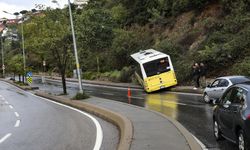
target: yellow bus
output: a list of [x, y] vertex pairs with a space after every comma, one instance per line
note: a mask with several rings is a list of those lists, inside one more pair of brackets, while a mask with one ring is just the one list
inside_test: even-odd
[[177, 85], [177, 81], [174, 70], [171, 60], [170, 56], [161, 52], [157, 51], [153, 49], [147, 49], [149, 50], [144, 50], [137, 53], [132, 54], [131, 57], [137, 62], [139, 66], [135, 74], [137, 78], [140, 83], [144, 88], [146, 92], [151, 92], [155, 91], [172, 86]]

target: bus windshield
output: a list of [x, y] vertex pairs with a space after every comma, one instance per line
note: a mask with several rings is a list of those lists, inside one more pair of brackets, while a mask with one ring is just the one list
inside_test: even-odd
[[143, 66], [145, 70], [147, 77], [153, 76], [155, 75], [169, 71], [170, 71], [170, 69], [169, 62], [167, 57], [166, 57], [164, 58], [163, 58], [151, 61], [152, 62], [148, 62], [144, 64], [143, 65]]

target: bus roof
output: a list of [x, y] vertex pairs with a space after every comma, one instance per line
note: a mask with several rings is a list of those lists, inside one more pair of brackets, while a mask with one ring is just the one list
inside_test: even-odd
[[153, 49], [147, 49], [149, 50], [144, 50], [133, 54], [130, 56], [140, 64], [144, 64], [144, 63], [152, 61], [158, 59], [166, 57], [169, 57], [169, 55], [167, 55], [161, 52], [157, 51]]

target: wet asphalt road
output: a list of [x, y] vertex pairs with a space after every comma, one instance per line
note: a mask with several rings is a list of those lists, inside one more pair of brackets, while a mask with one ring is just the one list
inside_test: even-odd
[[[89, 94], [95, 96], [123, 102], [143, 107], [160, 112], [179, 121], [183, 125], [196, 137], [209, 149], [234, 150], [238, 148], [235, 145], [225, 140], [216, 142], [213, 136], [212, 118], [213, 106], [209, 104], [203, 103], [201, 95], [193, 94], [175, 93], [164, 90], [156, 93], [148, 94], [141, 90], [132, 90], [132, 98], [130, 99], [127, 98], [127, 89], [123, 88], [113, 88], [100, 86], [96, 85], [92, 85], [84, 84], [84, 91]], [[52, 93], [58, 94], [62, 93], [62, 90], [60, 81], [46, 80], [46, 84], [41, 84], [41, 80], [35, 80], [34, 86], [38, 86], [42, 90], [49, 91]], [[69, 97], [72, 97], [78, 89], [77, 83], [73, 83], [67, 82]]]
[[[96, 142], [96, 127], [93, 121], [88, 117], [80, 113], [62, 106], [55, 104], [32, 95], [15, 87], [0, 81], [0, 150], [44, 150], [48, 149], [59, 150], [68, 150], [93, 149]], [[109, 123], [101, 119], [94, 116], [101, 125], [103, 132], [102, 149], [111, 149], [115, 150], [119, 139], [119, 133], [116, 127]]]

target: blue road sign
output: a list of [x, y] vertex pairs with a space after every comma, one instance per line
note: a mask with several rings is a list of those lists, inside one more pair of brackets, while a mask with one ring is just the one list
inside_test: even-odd
[[25, 76], [29, 77], [32, 77], [32, 72], [31, 71], [26, 73], [28, 74]]

